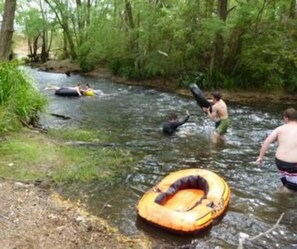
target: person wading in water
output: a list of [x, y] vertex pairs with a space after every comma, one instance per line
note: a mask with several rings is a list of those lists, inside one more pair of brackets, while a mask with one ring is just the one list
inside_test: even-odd
[[203, 107], [203, 110], [208, 116], [211, 120], [215, 121], [215, 131], [212, 137], [212, 138], [214, 142], [218, 142], [219, 138], [223, 138], [224, 134], [226, 134], [227, 131], [230, 125], [230, 120], [228, 114], [228, 110], [227, 106], [225, 102], [221, 97], [221, 93], [217, 91], [212, 94], [213, 98], [213, 102], [214, 104], [212, 107], [212, 111], [210, 111], [210, 106], [209, 108]]
[[170, 114], [167, 122], [163, 123], [162, 128], [162, 130], [164, 134], [169, 136], [173, 135], [177, 128], [185, 123], [189, 120], [190, 115], [188, 111], [186, 111], [186, 115], [187, 115], [183, 120], [179, 121], [177, 115], [173, 113], [174, 114]]
[[259, 155], [256, 161], [256, 164], [261, 165], [263, 161], [264, 156], [269, 147], [271, 143], [275, 142], [279, 143], [275, 155], [275, 162], [277, 167], [280, 172], [281, 176], [281, 180], [284, 186], [290, 189], [297, 191], [297, 112], [294, 108], [290, 108], [285, 110], [283, 114], [284, 124], [280, 126], [273, 130], [271, 134], [266, 138], [261, 147]]

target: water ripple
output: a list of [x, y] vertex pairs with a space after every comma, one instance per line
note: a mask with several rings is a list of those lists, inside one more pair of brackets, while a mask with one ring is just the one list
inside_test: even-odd
[[[62, 74], [45, 73], [27, 69], [31, 76], [35, 78], [42, 93], [50, 99], [49, 111], [63, 114], [72, 117], [71, 122], [57, 119], [49, 116], [42, 117], [42, 121], [49, 127], [76, 127], [88, 129], [102, 129], [111, 133], [115, 139], [112, 143], [125, 145], [131, 152], [144, 155], [142, 159], [131, 167], [133, 171], [113, 186], [92, 183], [61, 188], [61, 192], [74, 198], [80, 198], [85, 200], [90, 210], [96, 214], [103, 216], [118, 227], [123, 232], [130, 235], [136, 235], [143, 232], [156, 245], [170, 248], [236, 248], [238, 244], [239, 234], [243, 233], [253, 236], [266, 231], [274, 225], [281, 213], [285, 213], [283, 220], [277, 229], [258, 240], [246, 243], [245, 248], [294, 248], [296, 244], [297, 217], [296, 213], [297, 195], [293, 193], [284, 193], [274, 163], [274, 153], [276, 146], [272, 146], [266, 155], [266, 160], [263, 166], [259, 167], [254, 164], [262, 142], [265, 138], [274, 128], [282, 123], [281, 115], [286, 106], [270, 104], [244, 105], [228, 102], [231, 121], [231, 126], [226, 136], [225, 141], [220, 144], [212, 144], [210, 137], [214, 129], [214, 124], [205, 115], [197, 105], [193, 98], [186, 98], [173, 94], [140, 87], [120, 85], [104, 79], [83, 77], [78, 75], [67, 77]], [[169, 234], [138, 221], [135, 206], [142, 194], [156, 184], [165, 176], [171, 172], [186, 168], [202, 168], [214, 171], [227, 181], [231, 189], [231, 202], [228, 211], [223, 219], [216, 222], [209, 231], [202, 235], [198, 235], [186, 238]], [[50, 83], [65, 86], [77, 85], [77, 82], [89, 83], [95, 88], [101, 90], [109, 95], [103, 98], [59, 98], [51, 92], [43, 91], [44, 87]], [[161, 132], [161, 124], [166, 120], [169, 113], [174, 112], [181, 118], [185, 116], [186, 109], [191, 113], [190, 120], [172, 137], [164, 137]], [[103, 205], [109, 204], [108, 208]]]

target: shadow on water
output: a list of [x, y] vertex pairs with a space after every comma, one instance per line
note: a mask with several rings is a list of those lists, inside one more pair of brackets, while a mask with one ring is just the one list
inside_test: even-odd
[[182, 245], [186, 245], [191, 244], [192, 241], [198, 238], [203, 238], [210, 235], [209, 234], [212, 227], [213, 226], [210, 226], [204, 229], [193, 234], [180, 233], [162, 229], [154, 224], [153, 223], [149, 223], [143, 219], [141, 217], [137, 216], [136, 221], [136, 228], [144, 232], [149, 237], [155, 241], [155, 244], [160, 244], [161, 242], [163, 247], [167, 246], [168, 247], [172, 246], [171, 242], [170, 244], [165, 241], [178, 241], [178, 244]]
[[[194, 99], [161, 92], [141, 87], [137, 87], [115, 84], [111, 81], [97, 78], [83, 77], [78, 75], [69, 77], [65, 75], [40, 72], [28, 69], [31, 76], [35, 78], [42, 93], [46, 95], [50, 100], [49, 112], [59, 113], [71, 117], [71, 121], [58, 119], [47, 115], [41, 121], [50, 127], [78, 127], [84, 129], [103, 129], [113, 135], [115, 144], [129, 147], [130, 152], [143, 155], [142, 159], [136, 164], [128, 175], [123, 175], [112, 184], [106, 185], [93, 182], [68, 186], [60, 186], [59, 191], [67, 197], [82, 199], [93, 214], [102, 216], [128, 236], [143, 233], [159, 248], [181, 247], [188, 248], [236, 248], [238, 244], [238, 237], [240, 232], [253, 236], [266, 231], [273, 226], [281, 214], [285, 211], [285, 216], [277, 229], [258, 240], [247, 244], [247, 248], [289, 248], [296, 244], [297, 238], [295, 234], [297, 217], [296, 211], [297, 201], [297, 195], [293, 193], [282, 193], [280, 180], [274, 162], [275, 144], [271, 147], [266, 156], [266, 161], [262, 167], [258, 167], [254, 164], [259, 150], [260, 145], [265, 138], [274, 128], [282, 123], [282, 111], [289, 106], [273, 104], [242, 105], [228, 101], [232, 125], [227, 134], [224, 142], [217, 144], [212, 143], [210, 137], [213, 130], [213, 123], [207, 119], [197, 106]], [[144, 193], [171, 172], [194, 167], [212, 170], [227, 181], [231, 189], [231, 199], [230, 206], [224, 218], [212, 226], [210, 230], [203, 234], [185, 238], [168, 233], [149, 225], [138, 221], [135, 206]], [[93, 87], [111, 95], [100, 98], [63, 98], [55, 96], [52, 92], [42, 90], [47, 84], [55, 84], [62, 86], [76, 85], [77, 82], [90, 83]], [[184, 117], [186, 109], [192, 114], [188, 123], [183, 126], [177, 134], [172, 137], [164, 137], [161, 133], [161, 125], [170, 112], [176, 112], [180, 117]]]

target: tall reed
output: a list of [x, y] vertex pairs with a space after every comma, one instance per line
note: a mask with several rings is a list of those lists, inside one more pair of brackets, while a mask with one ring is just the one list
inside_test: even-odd
[[0, 133], [10, 130], [16, 130], [21, 127], [21, 121], [29, 122], [32, 118], [36, 119], [39, 113], [43, 111], [47, 103], [47, 100], [40, 93], [38, 89], [34, 86], [34, 82], [27, 76], [25, 72], [20, 69], [19, 65], [15, 62], [1, 62], [0, 65]]

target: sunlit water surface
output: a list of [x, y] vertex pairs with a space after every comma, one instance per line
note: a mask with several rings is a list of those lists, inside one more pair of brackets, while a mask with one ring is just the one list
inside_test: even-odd
[[[245, 243], [245, 248], [297, 248], [297, 211], [297, 194], [283, 191], [274, 162], [275, 144], [270, 148], [263, 166], [259, 168], [254, 164], [262, 141], [274, 128], [282, 123], [282, 111], [289, 106], [268, 103], [253, 105], [242, 105], [227, 101], [232, 122], [224, 143], [212, 144], [210, 137], [214, 124], [206, 118], [193, 99], [145, 88], [116, 84], [109, 80], [75, 75], [68, 77], [64, 74], [46, 73], [30, 69], [26, 69], [37, 84], [42, 93], [50, 99], [49, 112], [70, 116], [71, 120], [62, 120], [45, 114], [41, 120], [46, 127], [70, 127], [105, 130], [117, 138], [116, 145], [126, 147], [133, 153], [143, 155], [141, 160], [134, 165], [132, 170], [128, 175], [124, 175], [112, 185], [105, 185], [92, 183], [76, 184], [69, 186], [60, 186], [59, 191], [65, 196], [84, 200], [88, 209], [95, 215], [100, 215], [125, 234], [132, 236], [143, 234], [152, 242], [155, 248], [238, 248], [239, 232], [254, 236], [271, 228], [284, 211], [285, 214], [279, 226], [272, 232], [254, 241]], [[138, 219], [135, 207], [142, 195], [170, 172], [194, 167], [208, 169], [218, 174], [226, 180], [232, 191], [230, 206], [224, 218], [215, 224], [207, 231], [202, 234], [191, 236], [174, 235], [155, 228]], [[70, 86], [75, 85], [79, 82], [89, 83], [96, 89], [100, 89], [108, 95], [101, 97], [68, 98], [55, 96], [52, 91], [43, 90], [47, 85]], [[192, 115], [188, 123], [183, 126], [174, 137], [164, 137], [161, 132], [161, 125], [171, 111], [183, 118], [187, 109]]]

